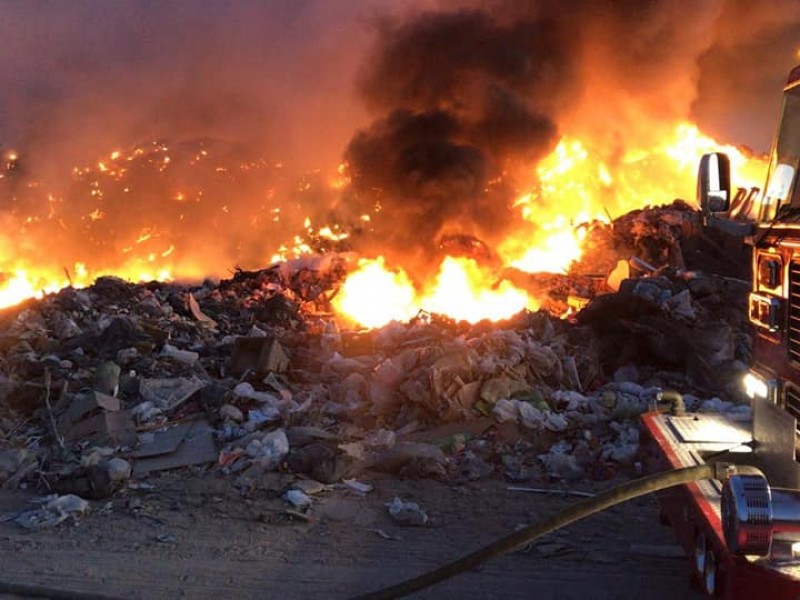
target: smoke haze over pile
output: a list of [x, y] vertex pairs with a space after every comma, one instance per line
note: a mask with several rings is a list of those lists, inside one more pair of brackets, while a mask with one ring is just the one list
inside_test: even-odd
[[18, 3], [4, 2], [0, 8], [0, 37], [3, 41], [4, 59], [0, 64], [0, 142], [43, 153], [55, 145], [72, 152], [74, 162], [92, 161], [113, 147], [155, 139], [221, 138], [259, 146], [277, 155], [304, 154], [311, 164], [323, 158], [335, 160], [360, 110], [352, 94], [352, 74], [370, 37], [366, 21], [374, 11], [386, 12], [393, 3], [386, 0], [332, 3], [319, 0], [275, 1], [238, 0], [224, 3], [203, 1], [166, 3], [136, 0], [56, 2], [36, 0]]
[[[128, 249], [157, 257], [175, 247], [168, 261], [193, 278], [201, 267], [210, 275], [221, 275], [237, 264], [253, 268], [265, 265], [278, 246], [304, 230], [303, 219], [322, 210], [315, 205], [330, 204], [325, 173], [310, 179], [306, 172], [318, 168], [334, 174], [341, 152], [364, 111], [353, 92], [353, 76], [371, 38], [369, 23], [374, 13], [388, 14], [412, 3], [387, 0], [333, 3], [321, 0], [153, 2], [140, 0], [55, 2], [36, 1], [0, 4], [0, 36], [4, 48], [0, 69], [0, 153], [8, 147], [20, 153], [20, 173], [37, 188], [18, 183], [0, 188], [0, 221], [8, 238], [0, 240], [2, 256], [16, 255], [38, 265], [52, 265], [59, 272], [78, 260], [96, 268], [113, 269], [133, 254]], [[127, 170], [119, 183], [96, 169], [101, 159], [110, 168]], [[188, 161], [204, 147], [210, 157], [190, 167]], [[124, 161], [139, 144], [145, 152], [133, 163]], [[168, 151], [152, 155], [154, 140], [164, 141]], [[76, 181], [72, 167], [93, 169]], [[118, 149], [124, 158], [111, 165], [108, 156]], [[172, 160], [167, 170], [156, 164], [167, 156]], [[0, 261], [0, 275], [10, 267]]]
[[[462, 233], [492, 242], [517, 225], [508, 206], [518, 193], [514, 167], [528, 166], [528, 177], [539, 159], [552, 150], [561, 133], [579, 134], [605, 146], [607, 160], [613, 164], [633, 139], [654, 146], [664, 131], [652, 125], [691, 118], [693, 104], [709, 114], [719, 130], [725, 127], [717, 112], [724, 100], [710, 90], [710, 99], [696, 97], [701, 63], [716, 63], [704, 82], [723, 75], [733, 82], [740, 67], [730, 69], [740, 51], [755, 43], [740, 26], [743, 3], [650, 1], [603, 2], [587, 1], [492, 4], [491, 8], [417, 14], [408, 21], [384, 23], [374, 51], [361, 78], [360, 92], [378, 120], [353, 138], [346, 153], [358, 193], [349, 203], [365, 211], [373, 204], [389, 216], [375, 227], [383, 253], [388, 242], [400, 255], [429, 254], [441, 234]], [[789, 3], [774, 2], [757, 21], [760, 36], [767, 30], [796, 31], [783, 19], [774, 19], [774, 10]], [[789, 57], [799, 39], [784, 35], [772, 51]], [[753, 69], [773, 69], [778, 62], [782, 73], [790, 62], [773, 59]], [[773, 98], [779, 91], [780, 77], [773, 77]], [[749, 122], [761, 122], [757, 113]], [[745, 101], [746, 93], [733, 95]]]
[[[16, 245], [42, 261], [58, 247], [62, 261], [80, 260], [88, 226], [96, 239], [113, 222], [109, 253], [129, 244], [150, 221], [166, 246], [178, 234], [177, 252], [201, 253], [208, 235], [236, 238], [216, 245], [206, 267], [215, 275], [242, 261], [255, 268], [307, 213], [322, 220], [333, 202], [329, 192], [291, 196], [301, 173], [317, 169], [329, 174], [344, 155], [354, 181], [335, 208], [351, 220], [380, 206], [369, 234], [355, 240], [361, 250], [422, 259], [444, 234], [469, 234], [492, 243], [515, 225], [508, 207], [522, 186], [529, 184], [536, 161], [551, 151], [562, 134], [585, 135], [603, 148], [612, 167], [630, 139], [656, 140], [662, 133], [655, 124], [689, 117], [725, 142], [744, 143], [766, 151], [773, 129], [779, 89], [800, 45], [796, 0], [720, 1], [627, 0], [613, 3], [593, 0], [493, 1], [293, 0], [173, 3], [89, 0], [66, 3], [34, 1], [1, 4], [0, 29], [5, 58], [0, 62], [0, 147], [15, 147], [26, 157], [30, 175], [50, 181], [66, 179], [74, 165], [91, 164], [112, 150], [159, 139], [171, 145], [198, 139], [221, 141], [240, 150], [224, 155], [234, 161], [256, 156], [288, 165], [278, 174], [238, 187], [240, 179], [207, 184], [216, 191], [192, 205], [191, 219], [163, 206], [196, 175], [191, 169], [141, 194], [137, 188], [118, 201], [65, 192], [57, 208], [64, 220], [50, 247]], [[6, 232], [16, 229], [16, 216], [35, 206], [40, 196], [16, 190], [13, 210], [0, 206]], [[275, 224], [251, 214], [281, 200], [294, 217]], [[102, 207], [105, 219], [86, 225], [85, 215]], [[40, 214], [39, 231], [51, 222], [52, 205]]]
[[[429, 254], [437, 237], [451, 221], [458, 221], [459, 232], [485, 238], [489, 231], [504, 229], [510, 190], [503, 185], [498, 189], [486, 189], [490, 179], [496, 178], [508, 160], [525, 160], [532, 166], [553, 147], [557, 137], [556, 106], [563, 104], [574, 79], [577, 57], [563, 22], [545, 17], [502, 23], [481, 10], [450, 13], [427, 13], [399, 26], [384, 25], [380, 37], [380, 46], [363, 79], [361, 89], [368, 105], [377, 113], [388, 113], [352, 140], [345, 154], [353, 173], [355, 187], [369, 200], [380, 202], [390, 224], [378, 237], [382, 244], [408, 249], [416, 242]], [[369, 190], [379, 191], [374, 199]]]

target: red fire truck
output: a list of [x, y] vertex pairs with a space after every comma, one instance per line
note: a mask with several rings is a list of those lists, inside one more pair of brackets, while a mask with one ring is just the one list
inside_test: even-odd
[[729, 478], [724, 484], [714, 479], [692, 483], [661, 492], [659, 499], [663, 517], [675, 529], [679, 539], [692, 558], [693, 577], [707, 596], [734, 599], [771, 598], [800, 599], [800, 465], [796, 459], [800, 413], [800, 181], [800, 65], [791, 72], [784, 90], [778, 129], [773, 143], [764, 190], [740, 190], [736, 197], [731, 197], [729, 157], [719, 152], [701, 158], [698, 179], [698, 199], [707, 223], [741, 235], [752, 250], [752, 286], [749, 298], [749, 318], [754, 327], [753, 364], [742, 384], [752, 406], [752, 421], [735, 423], [721, 415], [688, 414], [681, 410], [644, 414], [645, 443], [668, 469], [721, 462], [757, 468]]
[[800, 464], [796, 458], [800, 412], [800, 176], [800, 66], [793, 71], [786, 86], [779, 127], [772, 150], [765, 191], [743, 190], [731, 199], [729, 157], [718, 152], [701, 158], [698, 180], [698, 199], [707, 222], [743, 236], [752, 248], [752, 289], [749, 299], [749, 317], [756, 330], [753, 366], [742, 383], [752, 407], [749, 421], [733, 420], [723, 414], [687, 413], [681, 393], [663, 391], [653, 411], [643, 415], [642, 456], [660, 472], [621, 485], [570, 506], [554, 516], [525, 527], [459, 559], [401, 583], [357, 598], [371, 600], [402, 597], [452, 577], [568, 524], [625, 501], [655, 491], [658, 495], [663, 519], [672, 525], [691, 559], [692, 578], [708, 596], [733, 600], [776, 599], [800, 600]]

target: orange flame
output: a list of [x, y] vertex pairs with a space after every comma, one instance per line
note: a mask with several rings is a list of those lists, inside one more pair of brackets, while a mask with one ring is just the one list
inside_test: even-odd
[[[736, 147], [720, 145], [689, 123], [678, 123], [667, 129], [661, 143], [643, 148], [632, 144], [617, 153], [576, 135], [565, 135], [555, 149], [526, 174], [515, 174], [517, 181], [531, 180], [510, 208], [520, 223], [513, 234], [500, 241], [494, 249], [501, 262], [491, 268], [465, 258], [445, 257], [431, 281], [414, 282], [411, 276], [380, 258], [360, 261], [333, 301], [339, 315], [368, 327], [377, 327], [393, 319], [408, 320], [421, 310], [442, 313], [471, 322], [508, 317], [525, 308], [536, 310], [540, 302], [497, 275], [505, 266], [529, 272], [563, 273], [582, 255], [583, 223], [598, 220], [607, 221], [632, 209], [694, 196], [696, 163], [702, 153], [721, 150], [730, 155], [734, 175], [742, 187], [760, 186], [766, 170], [764, 161], [753, 159]], [[211, 275], [226, 275], [227, 264], [214, 274], [201, 255], [194, 260], [181, 255], [180, 238], [158, 226], [142, 229], [127, 240], [110, 236], [106, 266], [88, 267], [86, 262], [41, 264], [29, 259], [21, 249], [37, 243], [30, 231], [44, 217], [18, 215], [0, 224], [0, 308], [71, 285], [78, 287], [89, 285], [100, 275], [113, 275], [133, 281], [181, 279], [198, 279]], [[167, 146], [156, 142], [148, 152], [139, 147], [126, 154], [116, 149], [91, 167], [75, 168], [72, 173], [85, 179], [94, 204], [84, 215], [84, 221], [98, 225], [109, 221], [103, 208], [105, 182], [117, 184], [135, 160], [149, 160], [158, 172], [172, 168]], [[349, 234], [333, 224], [317, 224], [307, 219], [304, 234], [271, 251], [275, 262], [313, 252], [310, 238], [334, 242], [346, 239]], [[187, 204], [189, 197], [199, 202], [204, 192], [182, 189], [172, 190], [170, 206]], [[0, 170], [10, 179], [19, 159], [17, 152], [5, 152]], [[48, 195], [49, 218], [58, 223], [58, 210], [65, 201], [56, 195]], [[343, 164], [331, 184], [335, 188], [348, 185]], [[277, 207], [267, 210], [268, 220], [284, 220], [284, 211]], [[202, 149], [192, 161], [208, 160], [211, 155]], [[214, 173], [231, 173], [230, 168], [213, 166]], [[361, 217], [365, 222], [376, 216], [366, 214]], [[219, 208], [223, 212], [232, 210], [226, 205]], [[126, 186], [122, 191], [137, 193]]]
[[383, 256], [374, 260], [360, 259], [357, 270], [350, 274], [339, 293], [333, 300], [334, 307], [340, 314], [351, 315], [356, 322], [367, 327], [378, 327], [394, 320], [407, 321], [420, 311], [415, 301], [415, 291], [408, 276], [403, 270], [391, 271], [385, 267]]
[[448, 257], [440, 264], [440, 269], [431, 288], [424, 293], [420, 303], [422, 307], [430, 312], [444, 314], [454, 318], [474, 323], [484, 319], [497, 320], [508, 318], [526, 308], [537, 310], [539, 305], [525, 292], [514, 287], [510, 282], [505, 280], [497, 281], [490, 272], [482, 268], [472, 259]]
[[[613, 163], [599, 150], [576, 138], [564, 137], [552, 152], [536, 165], [533, 190], [520, 196], [513, 206], [520, 218], [520, 228], [498, 244], [497, 251], [505, 266], [531, 273], [566, 273], [572, 263], [581, 259], [586, 228], [582, 226], [592, 221], [610, 222], [612, 212], [617, 215], [648, 205], [663, 204], [676, 198], [693, 199], [697, 163], [703, 152], [724, 151], [730, 156], [733, 174], [741, 187], [758, 187], [766, 172], [766, 161], [749, 156], [737, 147], [721, 145], [689, 123], [678, 123], [662, 145], [650, 148], [631, 147]], [[490, 271], [467, 259], [446, 256], [433, 283], [423, 285], [422, 293], [415, 292], [408, 276], [402, 272], [402, 285], [396, 279], [392, 288], [368, 284], [359, 270], [359, 292], [350, 286], [355, 273], [343, 283], [350, 301], [334, 305], [346, 319], [374, 328], [398, 317], [403, 311], [378, 319], [381, 304], [393, 305], [392, 290], [401, 297], [407, 315], [415, 314], [419, 308], [470, 322], [507, 318], [524, 309], [537, 310], [540, 302], [508, 281], [497, 281]], [[382, 259], [370, 263], [370, 274], [378, 279], [389, 274]]]
[[401, 269], [393, 271], [387, 268], [383, 256], [373, 260], [361, 258], [357, 269], [347, 279], [333, 302], [338, 313], [365, 327], [379, 327], [393, 320], [406, 321], [422, 311], [447, 315], [455, 319], [476, 322], [486, 319], [495, 321], [511, 317], [527, 307], [532, 310], [538, 309], [538, 303], [525, 292], [516, 288], [507, 280], [498, 280], [490, 271], [482, 268], [472, 259], [447, 257], [442, 261], [438, 274], [426, 289], [420, 292], [414, 286], [409, 276]]

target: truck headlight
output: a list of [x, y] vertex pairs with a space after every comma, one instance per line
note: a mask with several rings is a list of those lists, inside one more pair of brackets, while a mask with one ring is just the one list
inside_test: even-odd
[[767, 380], [752, 372], [746, 374], [743, 379], [744, 388], [747, 395], [750, 399], [761, 398], [768, 399], [774, 402], [777, 400], [778, 381], [774, 379]]

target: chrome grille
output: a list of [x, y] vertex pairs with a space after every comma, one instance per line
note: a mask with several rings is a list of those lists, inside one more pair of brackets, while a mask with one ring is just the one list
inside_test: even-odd
[[788, 321], [788, 346], [789, 358], [791, 362], [800, 363], [800, 261], [793, 260], [790, 264], [789, 269], [789, 298]]
[[798, 421], [798, 432], [800, 432], [800, 388], [793, 385], [787, 385], [785, 388], [785, 410]]

